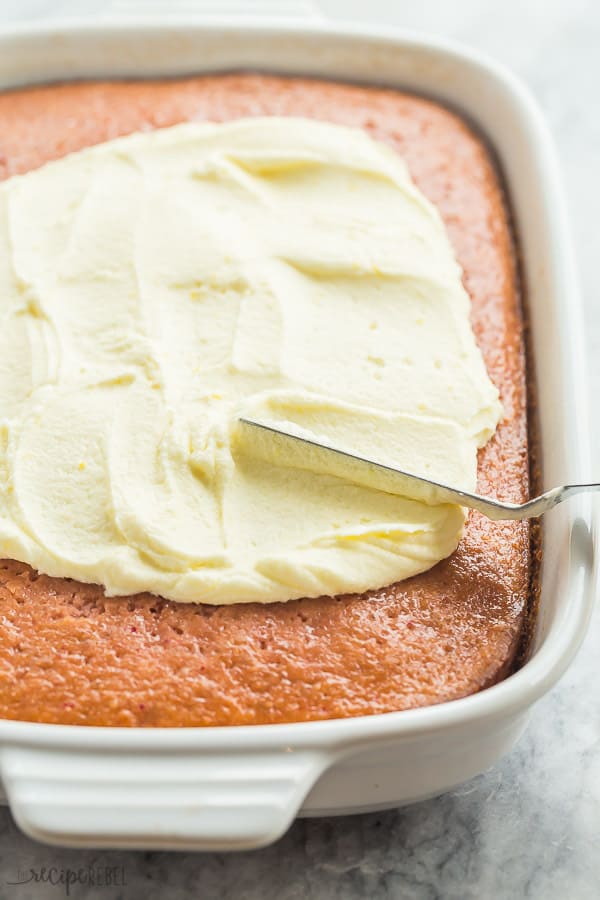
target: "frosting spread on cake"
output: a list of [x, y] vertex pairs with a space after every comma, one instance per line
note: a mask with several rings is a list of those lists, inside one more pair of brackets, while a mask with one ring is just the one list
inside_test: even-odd
[[222, 125], [189, 124], [123, 138], [77, 153], [0, 184], [0, 552], [47, 573], [103, 584], [110, 595], [148, 590], [174, 600], [206, 603], [265, 602], [375, 588], [424, 571], [456, 549], [465, 511], [449, 504], [431, 505], [280, 459], [251, 432], [237, 427], [239, 414], [283, 424], [335, 445], [470, 491], [475, 487], [476, 451], [492, 435], [501, 412], [497, 392], [489, 379], [469, 324], [469, 299], [438, 212], [412, 184], [400, 157], [359, 131], [309, 120], [265, 117]]

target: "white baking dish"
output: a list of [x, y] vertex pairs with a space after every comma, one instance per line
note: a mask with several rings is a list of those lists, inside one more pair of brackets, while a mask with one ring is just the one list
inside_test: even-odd
[[[399, 805], [441, 792], [482, 771], [513, 745], [525, 726], [529, 707], [555, 683], [572, 659], [585, 632], [592, 600], [594, 558], [593, 509], [589, 498], [580, 497], [551, 513], [545, 520], [541, 607], [531, 660], [509, 679], [475, 696], [434, 707], [368, 717], [301, 724], [228, 728], [132, 730], [0, 722], [0, 770], [5, 793], [17, 822], [30, 836], [53, 843], [96, 846], [230, 849], [256, 847], [279, 838], [296, 815], [344, 813]], [[0, 34], [0, 88], [65, 78], [163, 75], [235, 68], [254, 68], [386, 84], [431, 95], [465, 113], [487, 136], [497, 154], [508, 186], [520, 242], [536, 364], [545, 484], [588, 478], [588, 441], [579, 299], [554, 153], [538, 109], [522, 86], [507, 72], [470, 51], [437, 39], [312, 26], [201, 23], [170, 20], [166, 22], [114, 22], [97, 27], [75, 24], [17, 30]]]

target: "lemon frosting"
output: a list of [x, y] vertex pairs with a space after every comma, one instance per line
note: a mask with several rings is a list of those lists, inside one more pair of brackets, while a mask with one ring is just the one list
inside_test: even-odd
[[497, 391], [489, 379], [469, 323], [469, 298], [438, 212], [413, 185], [401, 158], [360, 131], [299, 118], [256, 118], [225, 124], [193, 123], [122, 138], [76, 153], [0, 184], [0, 553], [49, 574], [102, 584], [111, 596], [147, 590], [178, 601], [210, 603], [267, 602], [376, 588], [424, 571], [455, 550], [466, 518], [462, 507], [392, 495], [381, 484], [332, 474], [315, 456], [289, 460], [255, 430], [239, 426], [243, 414], [469, 491], [475, 488], [477, 450], [491, 437], [501, 413]]

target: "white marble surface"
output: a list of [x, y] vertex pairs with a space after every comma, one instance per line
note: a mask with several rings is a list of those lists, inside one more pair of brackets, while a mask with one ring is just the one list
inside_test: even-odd
[[[552, 693], [535, 708], [529, 729], [517, 748], [498, 766], [447, 796], [398, 811], [348, 818], [298, 822], [281, 842], [266, 850], [235, 855], [72, 851], [45, 847], [20, 836], [7, 811], [0, 811], [0, 899], [35, 900], [64, 896], [64, 888], [34, 884], [12, 886], [20, 870], [43, 867], [122, 866], [126, 887], [71, 888], [71, 896], [88, 900], [131, 900], [240, 898], [256, 900], [395, 898], [414, 900], [596, 900], [600, 895], [600, 705], [597, 687], [600, 665], [599, 612], [575, 664]], [[488, 51], [513, 68], [529, 84], [544, 109], [558, 144], [569, 198], [585, 303], [592, 398], [600, 391], [600, 279], [597, 272], [600, 255], [600, 230], [597, 217], [600, 206], [600, 105], [600, 4], [595, 0], [428, 0], [417, 3], [380, 0], [320, 0], [320, 7], [329, 15], [404, 26], [451, 35]], [[112, 4], [93, 0], [0, 0], [0, 23], [56, 14], [104, 13]], [[131, 10], [142, 8], [144, 0], [116, 0], [113, 6]], [[190, 12], [195, 0], [177, 0], [171, 5]], [[219, 0], [196, 0], [203, 9], [219, 9]], [[223, 0], [223, 8], [242, 7], [245, 0]], [[158, 0], [146, 0], [148, 9], [166, 5]], [[595, 472], [600, 474], [600, 452], [594, 453]], [[296, 8], [314, 3], [290, 0]], [[594, 447], [600, 433], [595, 424]]]

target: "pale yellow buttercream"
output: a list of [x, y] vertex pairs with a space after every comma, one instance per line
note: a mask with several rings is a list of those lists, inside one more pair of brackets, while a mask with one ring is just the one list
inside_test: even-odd
[[469, 324], [469, 300], [439, 215], [412, 183], [400, 158], [359, 131], [301, 119], [263, 118], [224, 124], [189, 124], [120, 139], [73, 155], [0, 185], [0, 554], [27, 562], [44, 573], [104, 584], [109, 595], [148, 590], [175, 600], [206, 603], [265, 602], [378, 587], [423, 571], [454, 551], [465, 519], [461, 507], [407, 500], [319, 470], [318, 462], [291, 463], [236, 421], [241, 413], [285, 425], [345, 449], [470, 490], [475, 487], [476, 451], [493, 433], [500, 414], [497, 392], [488, 377]]

